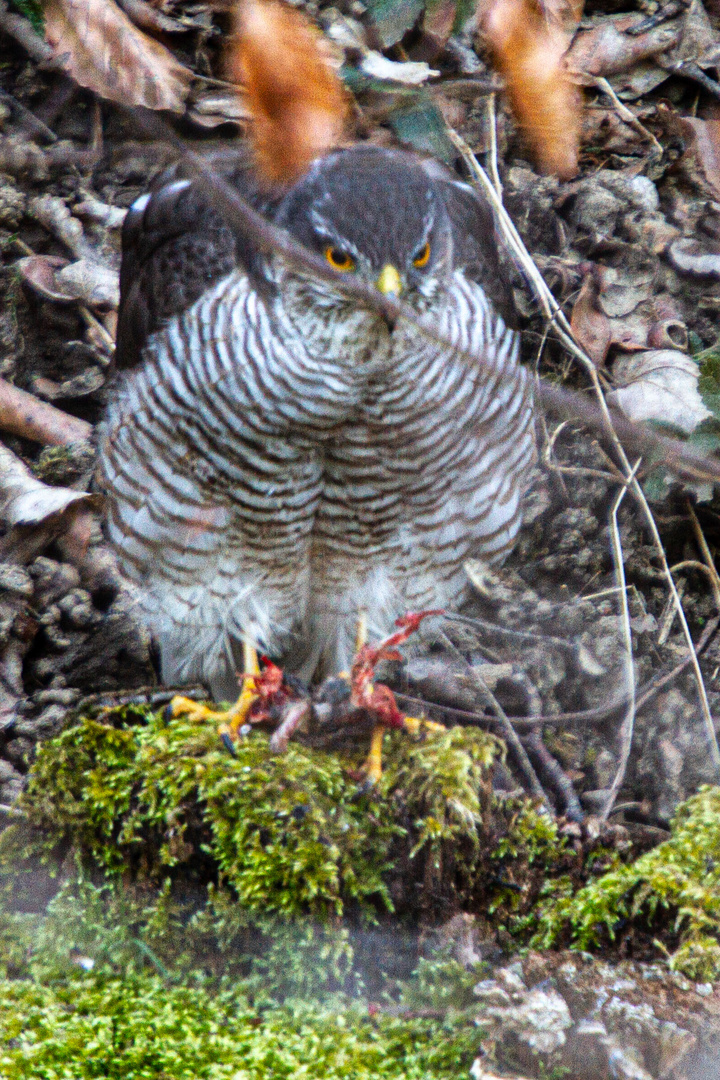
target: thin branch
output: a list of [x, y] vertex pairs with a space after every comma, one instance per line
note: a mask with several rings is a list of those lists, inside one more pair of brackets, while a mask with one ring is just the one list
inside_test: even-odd
[[490, 173], [492, 181], [499, 199], [502, 200], [503, 194], [503, 189], [499, 173], [498, 162], [497, 129], [495, 102], [495, 92], [488, 94], [486, 106], [490, 145], [488, 154], [489, 160]]
[[28, 20], [20, 15], [9, 11], [7, 0], [0, 0], [0, 28], [22, 46], [33, 60], [42, 64], [45, 70], [60, 70], [60, 63], [53, 59], [53, 49], [37, 34]]
[[594, 82], [597, 87], [610, 98], [616, 111], [622, 120], [644, 138], [650, 141], [656, 151], [662, 156], [663, 148], [659, 141], [618, 97], [609, 81], [603, 77], [595, 77]]
[[716, 610], [720, 613], [720, 576], [715, 565], [714, 559], [710, 550], [691, 501], [687, 498], [686, 503], [696, 540], [704, 561], [704, 567], [710, 579]]
[[[448, 133], [495, 209], [497, 219], [513, 254], [526, 274], [547, 317], [553, 324], [562, 343], [581, 364], [589, 376], [604, 423], [603, 428], [613, 445], [633, 495], [640, 505], [649, 528], [678, 614], [690, 653], [711, 755], [717, 772], [720, 777], [720, 753], [704, 682], [685, 615], [655, 521], [644, 493], [631, 468], [621, 439], [627, 429], [624, 420], [618, 416], [611, 417], [602, 389], [596, 368], [588, 354], [576, 342], [569, 323], [533, 261], [486, 173], [475, 159], [466, 143], [456, 132], [448, 127]], [[649, 441], [643, 447], [640, 442], [631, 440], [634, 454], [654, 456]], [[541, 400], [551, 398], [558, 388], [540, 384], [543, 390], [551, 389], [553, 393], [541, 395]], [[580, 407], [576, 416], [583, 419]]]
[[[448, 128], [449, 135], [461, 144], [472, 163], [474, 175], [483, 177], [483, 185], [496, 212], [510, 250], [520, 261], [546, 313], [564, 345], [587, 369], [599, 398], [597, 406], [581, 394], [538, 380], [537, 395], [539, 402], [559, 415], [578, 420], [611, 438], [621, 453], [619, 437], [625, 440], [636, 456], [661, 461], [676, 472], [689, 477], [720, 482], [720, 461], [694, 450], [679, 440], [657, 435], [649, 426], [635, 423], [618, 415], [613, 422], [602, 394], [593, 362], [574, 340], [569, 324], [525, 247], [486, 174], [458, 135]], [[426, 338], [446, 349], [450, 348], [476, 365], [493, 364], [486, 356], [467, 351], [439, 332], [431, 319], [421, 318], [410, 305], [382, 294], [373, 286], [333, 270], [327, 261], [294, 240], [291, 235], [262, 216], [198, 155], [189, 150], [160, 117], [138, 108], [131, 114], [148, 135], [172, 145], [189, 172], [200, 181], [204, 196], [230, 226], [252, 241], [263, 253], [277, 252], [291, 265], [333, 284], [334, 288], [391, 320], [403, 319], [415, 326]]]
[[46, 445], [64, 445], [90, 439], [93, 429], [92, 425], [80, 419], [76, 418], [20, 389], [0, 377], [0, 430]]
[[478, 670], [470, 665], [451, 640], [441, 631], [439, 636], [443, 643], [466, 664], [469, 678], [494, 714], [499, 722], [505, 740], [513, 753], [519, 768], [533, 796], [541, 801], [547, 810], [551, 812], [547, 797], [539, 781], [525, 749], [506, 714]]
[[[625, 647], [625, 681], [627, 689], [628, 704], [620, 731], [621, 747], [619, 764], [604, 808], [601, 815], [601, 820], [606, 821], [610, 814], [626, 774], [633, 737], [635, 713], [635, 681], [631, 626], [624, 566], [624, 559], [618, 521], [618, 511], [628, 489], [625, 484], [619, 492], [611, 511], [611, 535], [613, 559], [621, 606], [621, 622]], [[634, 478], [641, 461], [637, 461], [629, 480]]]

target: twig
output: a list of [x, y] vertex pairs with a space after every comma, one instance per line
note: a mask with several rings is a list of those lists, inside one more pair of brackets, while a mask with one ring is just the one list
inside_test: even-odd
[[548, 782], [560, 797], [566, 817], [570, 820], [579, 823], [586, 819], [576, 792], [571, 782], [558, 762], [553, 756], [545, 745], [539, 731], [535, 730], [524, 736], [522, 741], [527, 749], [534, 755], [541, 770]]
[[667, 70], [671, 71], [684, 76], [700, 85], [716, 98], [720, 99], [720, 84], [708, 76], [693, 59], [688, 59], [675, 63], [666, 65], [661, 63], [661, 57], [657, 57], [657, 62]]
[[498, 167], [497, 129], [496, 122], [495, 95], [493, 91], [488, 96], [486, 105], [490, 145], [488, 154], [489, 160], [490, 173], [498, 198], [502, 200], [503, 194], [503, 190]]
[[[577, 822], [585, 821], [585, 816], [572, 783], [559, 763], [544, 744], [540, 731], [536, 728], [523, 738], [523, 743], [534, 756], [544, 777], [560, 799], [562, 807], [568, 819]], [[513, 683], [525, 691], [528, 710], [531, 714], [541, 712], [542, 702], [538, 691], [526, 672], [520, 671], [513, 674]]]
[[[473, 175], [483, 177], [482, 183], [495, 210], [509, 249], [518, 258], [548, 317], [566, 348], [586, 366], [599, 397], [597, 406], [578, 393], [538, 380], [537, 396], [540, 403], [560, 415], [565, 415], [609, 436], [622, 452], [619, 437], [625, 439], [636, 455], [661, 461], [676, 472], [689, 477], [720, 482], [720, 461], [693, 450], [681, 441], [658, 435], [649, 427], [617, 416], [613, 425], [591, 360], [575, 341], [568, 322], [525, 247], [486, 174], [474, 158], [466, 143], [449, 127], [448, 134], [462, 147]], [[188, 170], [200, 183], [204, 196], [229, 225], [265, 253], [278, 252], [289, 264], [332, 284], [335, 289], [394, 321], [401, 318], [412, 324], [428, 339], [446, 349], [450, 347], [476, 365], [489, 364], [487, 357], [464, 349], [446, 338], [428, 318], [419, 318], [414, 309], [405, 303], [381, 294], [375, 287], [349, 275], [342, 277], [323, 259], [293, 239], [291, 235], [262, 216], [198, 155], [188, 150], [164, 121], [156, 115], [136, 108], [131, 114], [149, 136], [171, 144]]]
[[[620, 760], [606, 803], [601, 815], [601, 820], [605, 822], [608, 818], [626, 774], [632, 744], [635, 714], [635, 680], [630, 617], [624, 568], [624, 559], [618, 521], [618, 511], [628, 489], [626, 484], [620, 490], [612, 508], [610, 520], [613, 559], [621, 606], [621, 622], [625, 647], [625, 683], [627, 688], [628, 704], [620, 730], [620, 739], [621, 743]], [[630, 481], [633, 479], [640, 464], [638, 460], [632, 471]]]
[[662, 569], [670, 589], [690, 655], [689, 659], [693, 669], [711, 756], [716, 770], [720, 777], [720, 751], [704, 682], [697, 655], [687, 621], [659, 534], [655, 521], [642, 490], [635, 478], [632, 487], [633, 492], [643, 508], [648, 526], [652, 534], [654, 543], [662, 564]]
[[720, 578], [713, 558], [693, 506], [688, 498], [686, 504], [697, 543], [704, 560], [705, 568], [710, 579], [716, 610], [720, 613]]
[[443, 640], [444, 644], [466, 664], [470, 679], [493, 712], [500, 724], [503, 735], [514, 755], [519, 768], [533, 796], [541, 801], [547, 810], [551, 811], [547, 797], [539, 781], [525, 749], [519, 737], [515, 731], [507, 715], [479, 672], [467, 662], [460, 651], [448, 637], [441, 631], [439, 637]]
[[37, 34], [28, 20], [8, 10], [7, 0], [0, 0], [0, 28], [4, 31], [23, 47], [33, 60], [42, 64], [45, 70], [51, 69], [58, 70], [62, 67], [57, 61], [53, 60], [53, 52], [50, 46]]
[[0, 100], [6, 102], [9, 106], [18, 116], [22, 125], [24, 126], [37, 136], [44, 138], [52, 143], [57, 142], [57, 137], [50, 127], [40, 119], [24, 105], [11, 95], [5, 91], [0, 89]]
[[638, 695], [636, 703], [636, 711], [640, 710], [646, 703], [654, 697], [688, 667], [690, 666], [694, 659], [702, 653], [720, 625], [720, 617], [715, 617], [708, 621], [696, 646], [670, 672], [651, 681], [641, 691]]
[[625, 122], [639, 134], [650, 141], [657, 152], [662, 155], [664, 149], [657, 139], [618, 97], [612, 86], [606, 78], [598, 76], [594, 78], [595, 86], [610, 98], [616, 111], [621, 118]]
[[[586, 723], [602, 722], [612, 713], [628, 704], [627, 695], [603, 705], [581, 711], [523, 716], [507, 716], [511, 723], [519, 727], [539, 724]], [[433, 710], [439, 715], [443, 714], [460, 722], [476, 724], [498, 724], [497, 718], [397, 692], [395, 696], [399, 703], [417, 711], [418, 707]], [[691, 665], [692, 655], [688, 654], [664, 675], [654, 677], [637, 691], [635, 710], [636, 714]], [[720, 616], [708, 621], [695, 647], [698, 656], [702, 654], [720, 624]]]
[[0, 430], [46, 445], [64, 445], [90, 439], [93, 430], [92, 425], [68, 414], [48, 403], [42, 402], [30, 394], [0, 378]]

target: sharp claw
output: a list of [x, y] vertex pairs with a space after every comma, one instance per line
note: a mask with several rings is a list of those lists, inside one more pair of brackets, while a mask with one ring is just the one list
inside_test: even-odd
[[220, 729], [219, 733], [223, 744], [227, 750], [233, 757], [237, 757], [237, 752], [229, 731], [226, 727], [224, 730]]
[[359, 783], [357, 788], [356, 797], [360, 797], [370, 793], [376, 788], [376, 778], [368, 775]]

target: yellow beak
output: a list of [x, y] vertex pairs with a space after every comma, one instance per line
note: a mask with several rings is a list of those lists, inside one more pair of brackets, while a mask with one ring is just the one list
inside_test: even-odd
[[399, 296], [402, 291], [402, 285], [399, 273], [395, 267], [391, 264], [386, 264], [381, 271], [376, 282], [377, 289], [384, 295]]

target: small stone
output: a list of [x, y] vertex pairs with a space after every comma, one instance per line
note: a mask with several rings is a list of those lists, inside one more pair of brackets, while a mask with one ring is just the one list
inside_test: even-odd
[[14, 730], [17, 735], [27, 736], [35, 740], [46, 739], [59, 733], [62, 729], [68, 710], [61, 705], [55, 704], [45, 709], [36, 719], [18, 721]]
[[0, 786], [11, 781], [20, 780], [21, 776], [13, 766], [7, 761], [0, 759]]
[[481, 1001], [484, 1005], [501, 1006], [509, 1006], [511, 1003], [511, 998], [494, 980], [491, 979], [482, 981], [473, 988], [473, 992]]
[[27, 199], [24, 194], [10, 182], [5, 177], [0, 185], [0, 226], [13, 231], [17, 229], [25, 213]]
[[80, 693], [77, 689], [71, 688], [54, 688], [38, 692], [33, 698], [33, 704], [41, 706], [51, 704], [58, 704], [67, 706], [71, 706], [78, 700]]
[[20, 796], [24, 790], [25, 784], [23, 778], [18, 775], [18, 778], [8, 781], [0, 786], [0, 802], [6, 805], [12, 805]]
[[20, 736], [10, 740], [4, 747], [3, 752], [8, 761], [17, 768], [21, 768], [26, 769], [32, 762], [35, 752], [35, 743], [29, 738], [25, 736]]
[[27, 598], [33, 595], [33, 584], [30, 575], [21, 567], [6, 563], [0, 563], [0, 592], [6, 592]]
[[49, 558], [42, 556], [34, 560], [30, 568], [30, 573], [35, 582], [35, 597], [37, 602], [44, 607], [53, 603], [72, 589], [78, 588], [80, 581], [80, 577], [76, 568], [66, 563], [59, 563]]

